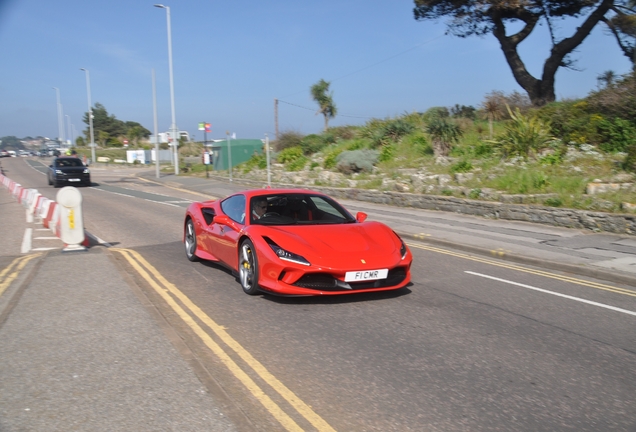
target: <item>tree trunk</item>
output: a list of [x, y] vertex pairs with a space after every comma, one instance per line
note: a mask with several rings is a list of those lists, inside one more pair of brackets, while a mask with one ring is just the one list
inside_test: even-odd
[[534, 78], [527, 70], [517, 51], [517, 46], [532, 32], [538, 21], [538, 16], [534, 15], [520, 16], [519, 19], [525, 22], [525, 26], [517, 33], [506, 37], [506, 29], [501, 16], [495, 14], [491, 17], [494, 25], [493, 34], [498, 40], [516, 81], [527, 93], [534, 106], [542, 106], [555, 100], [555, 93], [554, 86], [556, 73], [559, 67], [564, 66], [564, 58], [578, 47], [608, 11], [613, 4], [613, 0], [603, 0], [598, 6], [577, 29], [573, 36], [564, 39], [557, 43], [553, 44], [550, 55], [545, 61], [541, 79]]

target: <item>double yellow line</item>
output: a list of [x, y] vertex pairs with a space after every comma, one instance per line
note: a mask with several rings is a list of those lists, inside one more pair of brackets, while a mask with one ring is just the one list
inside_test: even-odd
[[575, 284], [590, 287], [596, 289], [620, 294], [629, 296], [636, 297], [636, 291], [595, 282], [557, 274], [545, 271], [532, 269], [504, 262], [482, 258], [435, 247], [407, 242], [408, 246], [416, 248], [453, 256], [465, 259], [522, 272], [528, 273]]
[[15, 259], [4, 269], [0, 273], [0, 294], [1, 296], [4, 292], [17, 277], [22, 269], [24, 268], [29, 261], [41, 255], [41, 253], [37, 253], [19, 257]]
[[258, 376], [268, 384], [300, 414], [319, 431], [335, 431], [332, 427], [273, 375], [245, 349], [227, 333], [223, 326], [219, 325], [206, 314], [174, 285], [168, 281], [149, 263], [137, 252], [129, 249], [111, 248], [110, 250], [120, 253], [129, 263], [150, 285], [203, 342], [222, 362], [229, 370], [286, 430], [300, 432], [304, 430], [275, 402], [258, 385], [197, 322], [193, 317], [197, 318], [201, 322], [228, 347], [238, 355]]

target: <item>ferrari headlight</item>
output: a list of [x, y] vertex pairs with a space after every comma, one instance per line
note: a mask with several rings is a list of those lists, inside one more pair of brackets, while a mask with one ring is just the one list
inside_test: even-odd
[[397, 237], [399, 240], [401, 245], [400, 249], [401, 259], [404, 259], [406, 256], [408, 250], [404, 242], [398, 234], [394, 232], [394, 233]]
[[282, 248], [275, 243], [269, 239], [266, 239], [267, 242], [272, 249], [279, 258], [283, 260], [303, 265], [307, 266], [311, 265], [305, 258], [299, 255], [286, 250]]

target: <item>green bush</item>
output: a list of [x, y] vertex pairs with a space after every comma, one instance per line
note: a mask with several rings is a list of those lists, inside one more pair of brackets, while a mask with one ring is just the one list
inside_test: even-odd
[[391, 144], [386, 144], [381, 147], [380, 151], [379, 158], [378, 158], [380, 162], [385, 162], [389, 161], [393, 158], [396, 151], [395, 146]]
[[307, 136], [306, 136], [301, 140], [300, 145], [305, 155], [309, 155], [321, 151], [325, 147], [329, 144], [319, 135], [312, 134]]
[[636, 143], [630, 145], [626, 150], [626, 156], [622, 164], [622, 168], [626, 171], [636, 173]]
[[365, 150], [344, 151], [336, 157], [336, 167], [341, 173], [348, 174], [362, 172], [373, 172], [373, 166], [378, 162], [379, 156], [379, 151], [365, 149]]
[[283, 150], [278, 154], [277, 159], [279, 163], [287, 164], [294, 161], [299, 158], [303, 157], [303, 149], [299, 146], [294, 147], [290, 147]]
[[464, 173], [469, 172], [473, 169], [473, 165], [472, 164], [469, 160], [464, 159], [454, 164], [450, 167], [450, 171], [453, 173]]
[[288, 170], [291, 171], [298, 171], [302, 170], [305, 166], [307, 164], [308, 160], [305, 156], [302, 156], [298, 158], [291, 161], [285, 165]]
[[339, 148], [334, 148], [326, 155], [324, 160], [323, 167], [326, 169], [331, 169], [335, 167], [336, 165], [336, 160], [339, 154], [343, 152], [343, 149]]
[[293, 131], [287, 131], [281, 133], [278, 140], [272, 143], [273, 148], [277, 151], [281, 151], [291, 147], [295, 147], [300, 146], [303, 139], [303, 135], [297, 132]]
[[636, 128], [629, 121], [618, 118], [614, 118], [612, 121], [604, 119], [598, 122], [597, 126], [599, 135], [601, 141], [598, 147], [602, 150], [609, 153], [618, 152], [623, 152], [636, 141]]
[[511, 119], [507, 125], [503, 134], [499, 136], [492, 142], [501, 152], [503, 157], [516, 156], [520, 156], [526, 158], [530, 156], [534, 157], [538, 152], [550, 146], [556, 139], [549, 132], [549, 125], [537, 117], [525, 116], [518, 110], [514, 113], [510, 112]]

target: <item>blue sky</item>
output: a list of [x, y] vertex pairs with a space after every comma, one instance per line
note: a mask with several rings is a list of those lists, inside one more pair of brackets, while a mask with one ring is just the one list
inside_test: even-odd
[[[445, 35], [445, 22], [418, 22], [413, 19], [413, 0], [234, 1], [166, 0], [171, 12], [176, 124], [201, 140], [204, 133], [197, 130], [198, 121], [212, 122], [212, 132], [207, 138], [223, 138], [227, 130], [241, 138], [274, 137], [274, 98], [279, 99], [279, 130], [319, 134], [324, 123], [309, 95], [309, 87], [322, 78], [330, 82], [339, 115], [329, 125], [362, 124], [371, 118], [385, 118], [437, 106], [468, 105], [479, 106], [487, 92], [522, 90], [514, 80], [494, 36], [459, 38]], [[90, 1], [86, 0], [0, 0], [0, 136], [59, 136], [55, 87], [59, 88], [63, 110], [78, 134], [87, 127], [81, 120], [88, 107], [84, 67], [90, 71], [92, 102], [104, 105], [109, 113], [124, 121], [137, 121], [153, 132], [152, 69], [156, 72], [158, 131], [168, 131], [171, 121], [166, 10], [153, 7], [153, 1], [129, 0]], [[576, 53], [578, 71], [561, 69], [557, 75], [556, 95], [559, 99], [582, 97], [597, 87], [597, 75], [610, 69], [620, 74], [628, 72], [631, 64], [622, 56], [612, 38], [598, 27]], [[545, 25], [522, 46], [522, 55], [531, 72], [538, 75], [550, 46]], [[563, 34], [570, 24], [563, 23]]]

